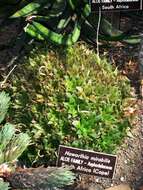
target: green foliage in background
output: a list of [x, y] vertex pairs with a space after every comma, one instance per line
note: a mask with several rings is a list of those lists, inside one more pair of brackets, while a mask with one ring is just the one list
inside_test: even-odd
[[61, 144], [110, 153], [113, 153], [120, 143], [126, 134], [126, 130], [130, 127], [130, 118], [124, 116], [124, 108], [129, 106], [128, 102], [130, 89], [129, 81], [124, 77], [104, 59], [100, 59], [90, 50], [84, 45], [77, 45], [65, 50], [59, 49], [53, 51], [48, 45], [34, 49], [28, 58], [25, 58], [24, 64], [17, 68], [11, 79], [11, 87], [10, 89], [13, 100], [11, 108], [10, 116], [16, 123], [20, 123], [19, 129], [27, 132], [31, 137], [34, 143], [29, 148], [28, 152], [24, 155], [28, 158], [30, 162], [36, 163], [38, 162], [47, 163], [49, 159], [53, 160], [57, 156], [56, 154], [59, 144]]
[[[75, 43], [79, 38], [81, 33], [85, 37], [87, 41], [96, 42], [97, 31], [98, 19], [98, 12], [92, 13], [90, 4], [88, 0], [31, 0], [33, 1], [25, 0], [11, 0], [9, 1], [4, 1], [0, 2], [0, 17], [2, 16], [6, 18], [16, 19], [21, 18], [23, 22], [26, 26], [24, 27], [24, 31], [31, 36], [39, 40], [47, 40], [55, 44], [60, 45], [71, 45]], [[99, 39], [103, 40], [114, 41], [122, 41], [133, 44], [135, 43], [139, 43], [142, 35], [131, 35], [127, 33], [113, 27], [111, 23], [106, 19], [102, 17], [100, 27], [99, 35]]]

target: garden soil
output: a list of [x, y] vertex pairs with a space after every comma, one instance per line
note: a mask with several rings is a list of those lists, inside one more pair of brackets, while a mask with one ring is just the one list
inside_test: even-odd
[[[78, 181], [72, 189], [80, 190], [84, 189], [91, 190], [102, 190], [112, 186], [121, 184], [122, 183], [126, 183], [135, 189], [141, 189], [141, 186], [143, 186], [143, 125], [143, 103], [142, 98], [140, 95], [140, 76], [138, 56], [139, 50], [139, 45], [133, 45], [133, 46], [116, 42], [112, 43], [107, 43], [107, 48], [100, 46], [100, 52], [108, 57], [111, 62], [117, 66], [122, 74], [128, 77], [131, 83], [132, 87], [132, 92], [136, 100], [136, 114], [137, 116], [133, 124], [133, 129], [129, 130], [127, 136], [122, 144], [119, 148], [117, 152], [117, 163], [113, 179], [100, 178], [95, 176], [80, 175]], [[4, 79], [17, 62], [12, 61], [14, 57], [18, 55], [20, 50], [13, 46], [9, 45], [9, 40], [13, 40], [20, 32], [20, 24], [15, 22], [11, 24], [11, 27], [4, 26], [2, 30], [0, 30], [0, 81], [3, 81]], [[143, 22], [138, 24], [139, 27], [134, 29], [134, 31], [138, 30], [143, 32]], [[8, 85], [8, 81], [7, 81], [5, 85]]]

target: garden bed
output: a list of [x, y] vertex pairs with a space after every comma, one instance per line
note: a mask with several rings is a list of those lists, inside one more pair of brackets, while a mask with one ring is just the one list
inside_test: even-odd
[[[128, 128], [127, 132], [122, 143], [122, 140], [118, 145], [117, 151], [114, 152], [114, 147], [111, 153], [116, 153], [118, 158], [117, 166], [113, 180], [99, 178], [97, 177], [88, 177], [83, 175], [76, 188], [82, 189], [91, 187], [94, 189], [104, 189], [112, 185], [119, 184], [122, 182], [131, 184], [132, 186], [137, 187], [142, 179], [142, 170], [143, 165], [142, 152], [143, 144], [142, 139], [143, 135], [142, 130], [142, 103], [140, 99], [138, 99], [139, 91], [139, 74], [137, 58], [138, 55], [136, 50], [134, 55], [131, 55], [134, 47], [130, 46], [126, 47], [121, 44], [113, 43], [114, 48], [111, 51], [111, 47], [104, 49], [101, 48], [101, 52], [102, 51], [109, 53], [109, 58], [114, 64], [120, 68], [121, 76], [128, 76], [131, 82], [132, 87], [137, 90], [130, 89], [133, 95], [134, 101], [130, 103], [135, 105], [135, 110], [127, 110], [126, 114], [129, 114], [129, 116], [136, 114], [137, 117], [133, 120], [132, 124], [133, 128]], [[19, 124], [20, 128], [18, 129], [25, 131], [27, 126], [31, 127], [36, 126], [34, 130], [32, 135], [36, 138], [36, 148], [40, 149], [39, 143], [40, 139], [39, 137], [44, 132], [39, 129], [39, 124], [37, 121], [40, 117], [41, 123], [45, 122], [41, 116], [50, 110], [46, 110], [43, 112], [43, 107], [36, 108], [32, 107], [32, 112], [29, 112], [32, 105], [41, 105], [47, 103], [46, 97], [41, 96], [41, 91], [39, 94], [39, 89], [45, 91], [45, 87], [49, 81], [44, 81], [48, 73], [45, 73], [44, 67], [43, 63], [50, 60], [41, 57], [42, 63], [39, 67], [35, 67], [36, 64], [41, 64], [41, 61], [38, 62], [38, 57], [36, 61], [32, 61], [34, 58], [37, 51], [34, 50], [31, 58], [26, 58], [26, 62], [28, 59], [28, 63], [24, 64], [25, 60], [20, 63], [16, 61], [14, 64], [18, 65], [18, 66], [13, 73], [4, 84], [3, 88], [11, 94], [13, 102], [9, 116], [8, 121], [11, 121], [16, 124]], [[1, 59], [1, 72], [0, 76], [2, 80], [7, 76], [8, 72], [12, 69], [13, 65], [6, 66], [6, 62], [7, 56], [10, 52], [10, 59], [8, 57], [8, 62], [13, 56], [13, 51], [11, 46], [0, 52], [3, 56], [3, 59]], [[24, 162], [24, 164], [29, 165], [38, 166], [42, 164], [48, 165], [48, 162], [43, 160], [37, 161], [37, 152], [32, 152], [28, 159], [31, 158], [31, 161], [24, 161], [25, 157], [27, 160], [27, 155], [25, 154], [22, 159], [22, 166]], [[51, 150], [49, 156], [52, 152], [52, 157], [47, 156], [45, 160], [48, 158], [50, 164], [54, 164], [56, 156], [54, 152], [53, 146], [56, 146], [58, 149], [58, 143], [54, 139], [54, 145], [51, 142], [50, 147], [46, 141], [41, 142], [47, 146], [47, 150]], [[85, 55], [90, 55], [91, 51], [83, 45], [82, 50]], [[49, 72], [49, 79], [52, 81], [57, 73], [56, 69], [54, 72]], [[95, 147], [95, 150], [104, 151], [109, 153], [110, 145], [108, 149], [103, 150], [103, 147]], [[54, 57], [58, 55], [51, 51], [51, 60], [54, 61]], [[29, 120], [31, 115], [38, 118], [35, 124], [35, 120]], [[22, 114], [21, 110], [25, 110], [24, 112], [27, 114], [32, 114], [28, 116]], [[59, 60], [62, 59], [65, 61], [63, 53], [61, 57], [59, 54]], [[35, 93], [35, 95], [29, 99], [29, 94]], [[67, 139], [64, 139], [64, 143], [68, 141], [69, 136], [66, 136]], [[40, 74], [40, 81], [37, 75], [38, 71]], [[63, 69], [63, 65], [60, 65], [59, 70]], [[60, 83], [59, 90], [63, 84], [64, 83]], [[54, 82], [58, 84], [59, 80], [58, 79]], [[45, 49], [43, 49], [41, 53], [45, 53]], [[86, 148], [86, 142], [85, 145], [79, 145]], [[54, 65], [49, 69], [52, 69], [56, 66]], [[41, 117], [37, 115], [40, 111]], [[39, 81], [43, 85], [41, 88]], [[35, 75], [32, 75], [32, 72], [35, 72]], [[62, 93], [66, 93], [64, 89]], [[43, 125], [46, 126], [47, 122]], [[27, 104], [31, 101], [31, 104]], [[55, 122], [52, 119], [51, 122]], [[57, 65], [60, 63], [58, 61]], [[73, 112], [69, 114], [74, 114]], [[58, 73], [59, 75], [62, 73]], [[63, 109], [61, 106], [61, 110]], [[31, 126], [31, 122], [33, 122]], [[67, 144], [70, 145], [71, 143]]]

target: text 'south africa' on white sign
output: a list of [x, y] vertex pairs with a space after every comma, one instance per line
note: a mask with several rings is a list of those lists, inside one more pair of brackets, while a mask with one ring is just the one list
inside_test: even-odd
[[143, 4], [142, 6], [143, 0], [92, 0], [90, 1], [91, 3], [92, 11], [98, 11], [100, 7], [102, 11], [122, 11], [137, 10], [143, 10]]
[[57, 164], [59, 166], [67, 165], [72, 167], [73, 169], [73, 171], [86, 174], [94, 175], [102, 177], [112, 178], [114, 173], [116, 162], [116, 156], [102, 153], [85, 150], [80, 149], [71, 147], [64, 146], [60, 145], [59, 150]]

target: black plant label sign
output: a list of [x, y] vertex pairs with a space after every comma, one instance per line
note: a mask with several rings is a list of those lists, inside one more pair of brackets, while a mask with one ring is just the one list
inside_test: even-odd
[[91, 0], [90, 3], [91, 3], [92, 11], [99, 11], [99, 7], [101, 11], [123, 11], [138, 10], [143, 10], [143, 0]]
[[113, 178], [115, 168], [116, 164], [116, 157], [115, 155], [105, 154], [103, 153], [86, 150], [76, 148], [60, 145], [59, 148], [57, 163], [57, 166], [70, 166], [73, 170], [74, 172], [92, 175], [98, 176], [100, 177]]

